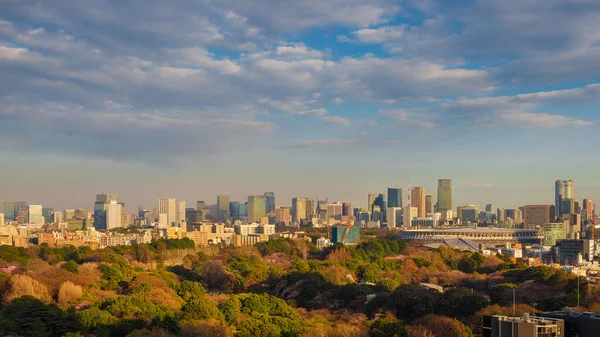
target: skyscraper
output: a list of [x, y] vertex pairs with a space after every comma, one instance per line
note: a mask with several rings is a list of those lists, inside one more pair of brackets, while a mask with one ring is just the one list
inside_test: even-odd
[[388, 207], [398, 207], [402, 208], [402, 189], [400, 188], [388, 188], [388, 196], [387, 200], [388, 204]]
[[422, 218], [426, 216], [426, 198], [425, 189], [422, 187], [416, 187], [412, 189], [412, 194], [411, 198], [412, 206], [417, 208], [417, 217], [418, 217]]
[[585, 212], [585, 220], [591, 220], [594, 218], [595, 212], [595, 206], [592, 200], [590, 199], [584, 199], [583, 202], [583, 208]]
[[14, 220], [15, 212], [15, 202], [4, 202], [3, 205], [3, 213], [6, 221], [7, 220]]
[[447, 210], [452, 210], [452, 183], [451, 179], [438, 179], [438, 193], [437, 198], [438, 212], [445, 214]]
[[373, 215], [375, 206], [378, 206], [382, 214], [382, 222], [384, 222], [387, 220], [386, 217], [387, 207], [385, 197], [383, 194], [378, 194], [373, 203], [373, 205], [371, 211]]
[[369, 195], [368, 193], [368, 200], [367, 209], [370, 213], [372, 211], [373, 205], [378, 194], [374, 193], [370, 193]]
[[[176, 198], [160, 198], [158, 204], [158, 214], [166, 214], [166, 218], [167, 222], [164, 226], [170, 227], [177, 223], [177, 213]], [[185, 206], [184, 209], [185, 211]]]
[[28, 222], [31, 223], [40, 224], [44, 224], [42, 212], [43, 210], [42, 205], [29, 205], [28, 208]]
[[434, 212], [434, 208], [433, 199], [432, 195], [426, 195], [425, 200], [425, 212], [426, 216], [432, 215], [433, 217]]
[[44, 221], [47, 223], [51, 223], [53, 221], [53, 217], [54, 209], [52, 208], [42, 208], [42, 216], [44, 217]]
[[177, 202], [177, 226], [179, 227], [180, 225], [186, 221], [186, 201], [181, 200]]
[[265, 194], [264, 194], [266, 199], [265, 202], [265, 213], [267, 213], [275, 211], [275, 197], [274, 192], [265, 192]]
[[349, 216], [351, 219], [353, 215], [352, 212], [352, 208], [351, 203], [347, 202], [343, 202], [342, 205], [342, 216]]
[[[103, 194], [105, 193], [96, 195], [96, 200], [94, 204], [94, 227], [98, 230], [107, 230], [106, 214], [107, 206], [112, 201], [117, 202], [118, 198], [118, 194]], [[72, 219], [75, 215], [75, 211], [69, 212], [72, 210], [65, 210], [65, 220]]]
[[555, 212], [554, 216], [557, 218], [564, 214], [563, 207], [562, 209], [564, 199], [575, 199], [574, 182], [573, 180], [555, 180]]
[[15, 221], [18, 217], [18, 223], [22, 224], [28, 221], [28, 206], [27, 202], [15, 202], [14, 205], [14, 217]]
[[254, 196], [248, 196], [248, 220], [260, 223], [266, 215], [266, 195], [256, 195]]
[[306, 202], [306, 219], [309, 221], [311, 221], [315, 214], [315, 205], [314, 200], [308, 199]]
[[122, 205], [113, 200], [109, 202], [106, 206], [106, 230], [110, 230], [116, 228], [122, 227]]
[[525, 229], [533, 229], [537, 226], [541, 226], [547, 223], [551, 223], [554, 212], [553, 206], [549, 205], [526, 205], [523, 212], [524, 222]]
[[329, 204], [326, 205], [327, 213], [327, 217], [328, 219], [332, 218], [337, 221], [341, 221], [342, 219], [342, 204], [338, 202]]
[[300, 197], [296, 197], [292, 199], [292, 209], [291, 211], [292, 221], [299, 223], [304, 219], [307, 219], [307, 198]]
[[221, 222], [230, 222], [229, 197], [226, 195], [219, 195], [218, 197], [217, 195], [217, 200], [218, 220]]
[[292, 217], [290, 213], [290, 208], [288, 207], [277, 207], [275, 212], [276, 214], [276, 224], [283, 224], [287, 227], [289, 225], [292, 219]]

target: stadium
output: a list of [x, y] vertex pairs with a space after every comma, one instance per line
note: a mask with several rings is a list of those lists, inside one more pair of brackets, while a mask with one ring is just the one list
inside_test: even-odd
[[431, 243], [442, 242], [455, 239], [459, 239], [468, 240], [476, 243], [485, 244], [500, 245], [508, 243], [514, 244], [518, 243], [525, 244], [540, 244], [544, 238], [542, 230], [530, 229], [486, 228], [481, 227], [479, 228], [457, 228], [435, 229], [414, 229], [401, 231], [399, 235], [399, 239], [413, 243]]

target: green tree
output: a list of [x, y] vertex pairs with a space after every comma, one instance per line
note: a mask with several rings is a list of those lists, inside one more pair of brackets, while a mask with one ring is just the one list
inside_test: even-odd
[[408, 333], [401, 323], [397, 321], [392, 319], [383, 318], [374, 321], [369, 330], [369, 337], [408, 337]]
[[207, 300], [203, 300], [195, 300], [188, 302], [183, 306], [179, 315], [180, 320], [207, 320], [211, 319], [224, 320], [225, 318], [217, 306], [212, 302]]

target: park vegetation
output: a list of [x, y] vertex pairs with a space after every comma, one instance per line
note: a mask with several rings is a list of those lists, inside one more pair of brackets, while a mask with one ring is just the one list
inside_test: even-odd
[[[335, 245], [320, 251], [304, 239], [278, 239], [243, 248], [223, 247], [216, 249], [196, 248], [190, 240], [160, 240], [150, 244], [114, 247], [97, 251], [71, 247], [55, 249], [42, 245], [24, 249], [0, 245], [0, 290], [2, 297], [0, 316], [0, 336], [128, 336], [173, 337], [177, 336], [344, 337], [468, 337], [481, 335], [480, 323], [484, 315], [499, 314], [512, 315], [513, 290], [517, 300], [517, 314], [539, 310], [556, 310], [576, 305], [578, 283], [581, 310], [600, 311], [600, 287], [558, 269], [544, 266], [532, 267], [514, 262], [506, 256], [483, 256], [475, 252], [463, 252], [447, 248], [432, 249], [410, 246], [391, 237], [379, 236], [367, 240], [354, 247]], [[428, 285], [443, 286], [442, 293]]]

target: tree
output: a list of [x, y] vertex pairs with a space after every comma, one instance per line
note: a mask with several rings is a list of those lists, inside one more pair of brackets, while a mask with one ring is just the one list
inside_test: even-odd
[[71, 260], [61, 265], [61, 269], [62, 268], [70, 272], [70, 273], [77, 274], [78, 272], [78, 265], [75, 261]]
[[221, 321], [223, 321], [225, 318], [221, 312], [218, 308], [213, 302], [206, 300], [194, 300], [187, 303], [183, 306], [179, 315], [180, 320], [204, 320], [215, 319]]
[[38, 299], [45, 301], [50, 301], [50, 296], [46, 287], [46, 286], [28, 276], [24, 275], [16, 274], [18, 275], [13, 275], [9, 281], [9, 290], [4, 297], [5, 301], [9, 302], [17, 298], [24, 296], [31, 296]]
[[442, 296], [440, 293], [434, 290], [414, 285], [402, 285], [393, 292], [391, 296], [392, 307], [396, 309], [397, 317], [400, 319], [407, 319], [411, 320], [425, 315], [434, 313], [435, 309], [439, 306]]
[[369, 330], [369, 337], [408, 337], [408, 333], [401, 323], [395, 320], [387, 318], [382, 318], [374, 321]]
[[438, 311], [439, 314], [455, 318], [467, 318], [473, 315], [487, 305], [487, 302], [484, 297], [470, 291], [462, 289], [453, 289], [444, 293]]
[[205, 290], [201, 283], [185, 280], [180, 283], [180, 284], [177, 290], [178, 295], [185, 301], [188, 301], [192, 299], [196, 299], [206, 294]]
[[65, 281], [67, 282], [62, 283], [59, 289], [58, 294], [58, 304], [62, 307], [67, 307], [71, 301], [81, 298], [83, 295], [83, 291], [82, 287], [73, 283], [69, 281]]
[[24, 296], [14, 300], [3, 309], [0, 313], [0, 319], [2, 322], [3, 333], [7, 335], [13, 334], [33, 336], [61, 336], [69, 332], [77, 330], [76, 320], [72, 315], [63, 311], [54, 304], [46, 304], [36, 298], [29, 296]]

